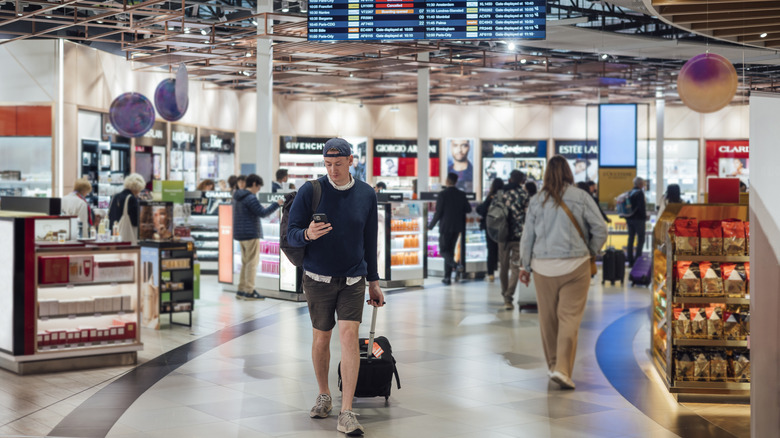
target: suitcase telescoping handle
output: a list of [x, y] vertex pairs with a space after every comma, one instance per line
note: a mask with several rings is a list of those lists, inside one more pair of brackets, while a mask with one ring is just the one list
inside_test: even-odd
[[373, 307], [372, 318], [367, 349], [367, 357], [369, 358], [373, 357], [373, 346], [375, 335], [378, 307]]

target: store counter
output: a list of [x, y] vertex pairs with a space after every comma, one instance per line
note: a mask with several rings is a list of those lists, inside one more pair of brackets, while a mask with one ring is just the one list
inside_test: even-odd
[[[464, 266], [464, 273], [476, 278], [484, 276], [487, 270], [487, 243], [484, 230], [480, 230], [479, 223], [480, 217], [476, 210], [478, 204], [475, 193], [465, 193], [473, 210], [466, 217], [466, 228], [463, 234], [464, 238], [459, 239], [460, 254], [465, 254], [465, 263], [461, 262]], [[427, 249], [426, 254], [427, 262], [427, 274], [441, 276], [444, 272], [444, 260], [439, 253], [439, 232], [438, 225], [427, 233]], [[426, 203], [427, 223], [431, 222], [435, 213], [438, 192], [422, 192], [421, 197]], [[456, 261], [458, 261], [458, 253], [456, 249]]]
[[423, 246], [427, 240], [427, 228], [424, 219], [427, 213], [425, 203], [420, 201], [405, 201], [400, 194], [379, 194], [378, 199], [378, 241], [377, 252], [378, 270], [380, 278], [380, 286], [387, 287], [419, 286], [423, 284], [425, 276], [425, 257]]

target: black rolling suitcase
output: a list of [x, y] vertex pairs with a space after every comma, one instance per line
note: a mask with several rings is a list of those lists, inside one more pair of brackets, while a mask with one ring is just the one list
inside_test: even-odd
[[[364, 338], [359, 338], [360, 350], [360, 362], [359, 373], [354, 397], [384, 397], [387, 402], [391, 392], [393, 375], [395, 377], [398, 390], [401, 386], [395, 360], [392, 354], [391, 346], [387, 338], [382, 336], [375, 338], [375, 328], [378, 308], [374, 306], [373, 311], [370, 334], [368, 339]], [[342, 390], [342, 384], [341, 371], [339, 362], [338, 377], [339, 390]], [[373, 349], [368, 347], [376, 343]]]
[[646, 286], [650, 284], [652, 280], [652, 273], [653, 265], [651, 256], [647, 254], [642, 254], [639, 259], [635, 260], [634, 265], [629, 274], [629, 280], [632, 286], [637, 285], [641, 285]]
[[613, 286], [616, 281], [620, 281], [621, 285], [624, 284], [625, 272], [625, 264], [626, 260], [625, 253], [621, 250], [610, 247], [605, 252], [602, 259], [602, 284], [605, 284], [608, 280]]

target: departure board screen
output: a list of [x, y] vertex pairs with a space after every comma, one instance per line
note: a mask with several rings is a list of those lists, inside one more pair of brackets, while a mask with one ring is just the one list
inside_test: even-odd
[[484, 40], [499, 39], [503, 40], [544, 39], [546, 34], [546, 0], [520, 1], [435, 1], [341, 0], [309, 0], [308, 23], [308, 41], [387, 40]]

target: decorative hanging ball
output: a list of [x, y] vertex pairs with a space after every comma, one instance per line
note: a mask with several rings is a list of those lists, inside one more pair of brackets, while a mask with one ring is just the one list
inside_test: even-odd
[[188, 99], [185, 94], [185, 99], [183, 103], [183, 108], [179, 107], [177, 95], [176, 91], [177, 87], [178, 79], [165, 79], [158, 84], [155, 92], [154, 101], [157, 111], [163, 119], [170, 121], [176, 121], [182, 118], [188, 109]]
[[129, 92], [119, 95], [112, 103], [109, 110], [109, 118], [111, 123], [114, 127], [122, 136], [129, 137], [139, 137], [143, 135], [152, 128], [155, 121], [155, 113], [154, 108], [150, 100], [142, 94], [133, 92]]
[[722, 56], [711, 53], [705, 53], [696, 56], [687, 61], [679, 73], [677, 83], [677, 91], [684, 104], [693, 110], [702, 113], [709, 113], [717, 111], [728, 105], [735, 95], [738, 84], [738, 78], [737, 73], [732, 63]]

